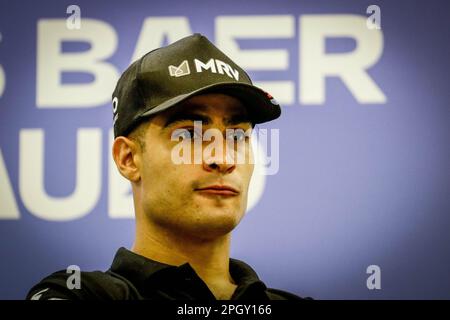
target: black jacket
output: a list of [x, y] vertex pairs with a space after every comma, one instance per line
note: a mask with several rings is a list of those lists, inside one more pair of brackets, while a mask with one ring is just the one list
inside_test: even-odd
[[[60, 299], [79, 300], [144, 300], [148, 299], [159, 300], [197, 300], [206, 301], [216, 300], [213, 294], [188, 263], [178, 266], [167, 265], [144, 257], [134, 253], [124, 248], [120, 248], [116, 254], [110, 269], [105, 272], [98, 271], [88, 272], [81, 272], [81, 288], [68, 289], [67, 280], [72, 274], [64, 270], [56, 272], [45, 278], [31, 289], [27, 295], [27, 299], [36, 300], [56, 300]], [[231, 300], [256, 300], [260, 301], [275, 300], [301, 300], [302, 298], [290, 293], [280, 290], [269, 288], [260, 280], [254, 270], [244, 262], [234, 259], [230, 259], [230, 273], [237, 286]]]

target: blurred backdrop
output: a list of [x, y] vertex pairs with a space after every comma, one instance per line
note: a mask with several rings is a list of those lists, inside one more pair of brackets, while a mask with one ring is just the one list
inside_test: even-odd
[[271, 166], [258, 168], [263, 174], [254, 176], [248, 213], [234, 233], [231, 255], [252, 265], [267, 285], [320, 299], [450, 299], [450, 219], [449, 84], [450, 29], [448, 1], [260, 1], [180, 1], [7, 1], [0, 1], [0, 299], [22, 299], [31, 286], [50, 273], [74, 264], [85, 270], [107, 270], [118, 247], [131, 247], [135, 235], [130, 185], [116, 173], [110, 153], [112, 119], [111, 94], [119, 75], [132, 61], [149, 50], [175, 41], [191, 33], [203, 33], [246, 70], [257, 84], [272, 94], [282, 105], [282, 117], [260, 128], [279, 130], [279, 144], [275, 138]]

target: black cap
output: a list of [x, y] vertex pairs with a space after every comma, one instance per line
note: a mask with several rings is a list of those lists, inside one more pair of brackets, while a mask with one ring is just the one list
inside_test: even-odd
[[115, 137], [128, 134], [144, 118], [167, 109], [195, 95], [212, 92], [228, 94], [241, 100], [246, 107], [253, 123], [262, 123], [278, 118], [281, 113], [280, 107], [274, 98], [268, 93], [253, 85], [247, 73], [215, 46], [205, 37], [199, 34], [194, 34], [165, 47], [159, 48], [149, 52], [129, 66], [119, 79], [113, 94], [114, 132]]

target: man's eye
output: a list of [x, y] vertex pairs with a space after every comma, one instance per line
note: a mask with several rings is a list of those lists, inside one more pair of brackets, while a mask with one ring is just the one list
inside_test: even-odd
[[236, 141], [244, 141], [246, 139], [246, 135], [244, 131], [240, 129], [236, 129], [238, 130], [233, 130], [228, 137], [228, 139], [232, 139]]
[[181, 137], [183, 140], [201, 138], [201, 135], [196, 131], [192, 128], [186, 129], [188, 128], [185, 128], [181, 129], [176, 129], [172, 134], [172, 140], [179, 140]]

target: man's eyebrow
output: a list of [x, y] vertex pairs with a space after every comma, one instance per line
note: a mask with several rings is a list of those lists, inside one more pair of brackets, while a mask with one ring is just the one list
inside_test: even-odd
[[[178, 112], [175, 112], [168, 117], [164, 124], [165, 128], [180, 122], [187, 121], [202, 121], [202, 124], [208, 124], [212, 123], [211, 118], [206, 115], [200, 113], [199, 111], [204, 109], [204, 106], [190, 105], [186, 105], [186, 109]], [[228, 118], [224, 119], [224, 123], [227, 125], [236, 125], [242, 123], [252, 123], [251, 119], [245, 112], [239, 112], [232, 115]], [[199, 108], [192, 108], [190, 111], [190, 107], [201, 107]]]
[[168, 117], [168, 118], [165, 122], [164, 127], [167, 127], [175, 124], [179, 122], [188, 121], [201, 121], [205, 124], [209, 124], [212, 120], [210, 118], [195, 111], [187, 111], [189, 110], [181, 112], [176, 112]]
[[236, 125], [242, 123], [252, 123], [252, 121], [248, 115], [249, 114], [243, 113], [239, 113], [232, 115], [230, 118], [226, 119], [225, 120], [225, 124], [228, 125]]

